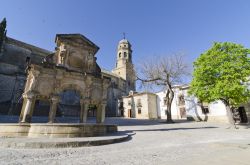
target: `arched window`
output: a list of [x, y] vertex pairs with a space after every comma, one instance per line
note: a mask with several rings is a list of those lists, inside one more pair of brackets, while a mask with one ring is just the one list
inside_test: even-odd
[[124, 53], [124, 58], [128, 57], [127, 56], [127, 53], [125, 51]]
[[26, 57], [26, 64], [29, 65], [30, 65], [30, 60], [31, 62], [30, 57]]
[[119, 54], [119, 59], [121, 56], [121, 51]]

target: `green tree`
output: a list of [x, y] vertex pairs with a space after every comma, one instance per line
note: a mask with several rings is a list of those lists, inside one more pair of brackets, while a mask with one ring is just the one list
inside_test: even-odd
[[222, 43], [216, 42], [209, 50], [202, 54], [200, 56], [194, 63], [193, 79], [190, 88], [189, 93], [195, 95], [199, 99], [206, 102], [212, 102], [217, 100], [221, 100], [225, 104], [230, 124], [234, 125], [232, 110], [241, 103], [245, 103], [249, 101], [250, 97], [249, 83], [250, 81], [250, 66], [249, 49], [245, 48], [241, 45], [233, 43], [228, 42]]
[[0, 53], [1, 53], [4, 41], [5, 40], [7, 31], [6, 30], [6, 24], [7, 26], [6, 18], [5, 18], [1, 21], [0, 26]]

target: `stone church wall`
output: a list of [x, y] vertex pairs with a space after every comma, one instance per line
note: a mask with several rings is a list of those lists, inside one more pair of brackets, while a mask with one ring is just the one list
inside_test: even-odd
[[25, 73], [27, 57], [29, 58], [31, 63], [36, 63], [36, 64], [40, 63], [43, 58], [51, 52], [47, 51], [44, 51], [41, 49], [24, 43], [13, 39], [9, 37], [4, 45], [4, 51], [0, 55], [0, 114], [19, 115], [21, 110], [22, 100], [21, 98], [26, 80], [26, 75]]
[[[27, 64], [27, 58], [29, 58], [31, 64], [41, 65], [43, 58], [47, 56], [52, 53], [52, 52], [39, 48], [11, 38], [8, 38], [4, 46], [4, 51], [0, 55], [0, 114], [11, 114], [18, 115], [20, 114], [22, 102], [21, 95], [23, 93], [24, 87], [26, 80], [26, 75], [25, 71]], [[122, 96], [126, 96], [129, 92], [126, 88], [126, 80], [122, 79], [109, 71], [104, 72], [106, 73], [101, 72], [105, 76], [110, 77], [114, 83], [108, 90], [108, 97], [106, 111], [106, 116], [120, 116], [121, 114], [118, 107], [118, 101]], [[74, 101], [69, 101], [73, 98], [77, 98], [77, 94], [71, 93], [64, 95], [58, 107], [60, 114], [71, 115], [76, 115], [80, 110], [79, 103]], [[34, 115], [46, 115], [48, 113], [49, 103], [40, 101], [37, 102], [35, 108]], [[68, 110], [70, 106], [75, 110], [70, 114]]]

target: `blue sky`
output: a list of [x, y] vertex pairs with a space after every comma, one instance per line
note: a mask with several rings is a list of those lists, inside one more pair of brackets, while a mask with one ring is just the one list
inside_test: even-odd
[[57, 33], [81, 33], [98, 45], [100, 49], [97, 55], [98, 62], [101, 67], [111, 70], [115, 66], [116, 50], [118, 42], [122, 37], [122, 33], [126, 32], [127, 39], [131, 42], [133, 50], [133, 60], [135, 64], [145, 58], [150, 58], [158, 56], [166, 56], [178, 52], [185, 53], [186, 58], [189, 62], [193, 62], [199, 55], [210, 47], [214, 41], [218, 41], [222, 42], [226, 41], [239, 43], [250, 48], [250, 0], [21, 0], [4, 0], [0, 2], [0, 19], [7, 17], [7, 35], [16, 39], [50, 50], [55, 50], [54, 38]]

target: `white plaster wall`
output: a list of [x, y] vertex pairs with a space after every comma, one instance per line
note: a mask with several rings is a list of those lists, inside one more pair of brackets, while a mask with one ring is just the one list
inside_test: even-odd
[[157, 110], [157, 103], [156, 101], [157, 97], [158, 96], [149, 94], [148, 97], [148, 103], [149, 109], [148, 114], [149, 112], [149, 118], [152, 119], [157, 119], [158, 115]]
[[[209, 104], [209, 113], [205, 115], [205, 114], [202, 113], [201, 107], [197, 104], [198, 100], [196, 97], [188, 95], [188, 89], [180, 90], [178, 89], [180, 88], [176, 88], [175, 90], [174, 88], [175, 95], [172, 104], [171, 108], [172, 116], [173, 119], [180, 119], [180, 114], [178, 104], [178, 96], [182, 94], [184, 95], [186, 113], [188, 119], [201, 120], [213, 121], [220, 122], [228, 122], [227, 114], [226, 113], [226, 109], [224, 105], [221, 101], [217, 101]], [[162, 119], [166, 119], [165, 111], [167, 107], [164, 105], [164, 101], [165, 93], [164, 91], [157, 93], [157, 103], [158, 119], [159, 117]]]
[[[141, 95], [139, 95], [134, 97], [135, 105], [136, 118], [143, 119], [148, 119], [149, 117], [149, 113], [148, 100], [148, 96], [145, 94]], [[140, 99], [141, 99], [141, 103], [142, 105], [141, 110], [141, 114], [138, 114], [138, 107], [136, 106], [137, 104], [137, 100]]]
[[127, 119], [128, 115], [128, 109], [131, 107], [128, 105], [128, 101], [131, 99], [129, 98], [123, 98], [123, 103], [124, 113], [124, 117], [126, 117]]
[[217, 102], [210, 103], [209, 106], [210, 113], [208, 113], [212, 115], [216, 116], [214, 115], [222, 116], [227, 115], [226, 112], [226, 108], [222, 101], [215, 101]]
[[[157, 119], [158, 114], [157, 112], [157, 108], [156, 95], [148, 94], [138, 94], [140, 95], [136, 95], [129, 97], [124, 97], [123, 99], [124, 113], [124, 117], [128, 117], [128, 110], [131, 109], [133, 114], [132, 113], [132, 117], [134, 117], [140, 119]], [[141, 107], [136, 106], [138, 105], [138, 101], [140, 98]], [[138, 108], [141, 108], [141, 112], [139, 115], [138, 111]], [[131, 100], [131, 106], [128, 105], [129, 100]]]
[[[160, 92], [156, 93], [157, 97], [157, 104], [158, 118], [165, 119], [166, 119], [166, 115], [165, 112], [167, 108], [166, 104], [165, 106], [164, 103], [164, 98], [166, 94], [165, 91]], [[177, 108], [177, 101], [176, 96], [175, 94], [171, 107], [172, 118], [174, 119], [178, 119], [180, 118], [178, 106]]]
[[187, 90], [185, 90], [185, 96], [184, 94], [185, 99], [187, 115], [187, 118], [196, 120], [197, 121], [208, 121], [223, 122], [227, 123], [228, 121], [228, 119], [225, 106], [220, 100], [213, 102], [208, 105], [209, 109], [209, 113], [205, 114], [202, 113], [201, 107], [197, 104], [198, 100], [197, 98], [193, 96], [189, 96], [187, 93]]

